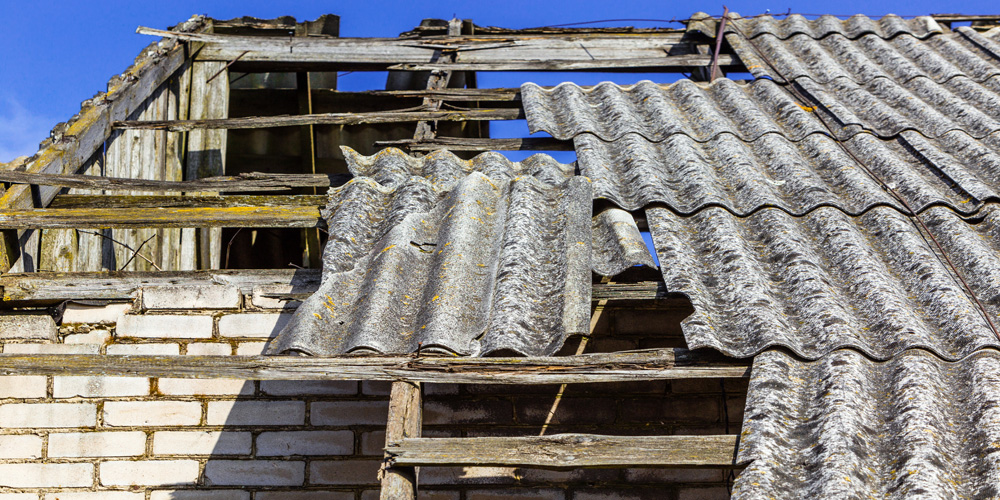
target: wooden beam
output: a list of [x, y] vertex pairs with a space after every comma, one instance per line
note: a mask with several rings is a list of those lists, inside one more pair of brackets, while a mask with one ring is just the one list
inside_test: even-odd
[[229, 195], [225, 196], [211, 195], [166, 196], [156, 195], [75, 195], [70, 194], [57, 196], [50, 205], [50, 209], [126, 208], [157, 208], [180, 207], [198, 208], [217, 207], [275, 207], [280, 206], [321, 207], [327, 204], [328, 199], [327, 195]]
[[[319, 285], [322, 272], [318, 269], [248, 269], [240, 270], [138, 272], [91, 272], [57, 273], [49, 272], [19, 273], [0, 275], [0, 307], [23, 307], [29, 305], [57, 304], [69, 300], [131, 300], [136, 292], [143, 287], [162, 286], [203, 286], [215, 284], [224, 284], [237, 287], [245, 294], [252, 294], [258, 287], [276, 285], [287, 286], [292, 292], [268, 294], [268, 298], [303, 300], [315, 292]], [[671, 298], [662, 282], [594, 284], [592, 288], [592, 300], [659, 300]], [[689, 304], [685, 298], [677, 303]]]
[[412, 151], [432, 151], [442, 149], [454, 151], [494, 151], [517, 150], [554, 151], [574, 151], [573, 141], [565, 141], [552, 138], [510, 138], [504, 139], [482, 138], [436, 137], [422, 140], [409, 139], [385, 141], [375, 141], [375, 147], [404, 147]]
[[[625, 69], [636, 70], [641, 69], [648, 70], [684, 68], [683, 71], [712, 64], [712, 57], [698, 54], [656, 57], [652, 58], [563, 60], [554, 59], [546, 60], [494, 62], [458, 62], [451, 64], [423, 63], [408, 63], [389, 66], [388, 70], [419, 71], [432, 71], [450, 68], [454, 71], [607, 71]], [[732, 67], [740, 64], [739, 59], [731, 54], [720, 54], [718, 60], [720, 66]]]
[[0, 229], [59, 228], [168, 228], [239, 227], [297, 227], [304, 228], [325, 227], [325, 222], [321, 215], [318, 207], [298, 206], [230, 206], [191, 208], [186, 207], [142, 208], [35, 209], [23, 210], [0, 210]]
[[52, 186], [113, 191], [190, 192], [231, 192], [276, 191], [287, 190], [298, 187], [323, 187], [338, 186], [347, 182], [352, 176], [345, 174], [284, 174], [246, 173], [235, 176], [218, 176], [186, 181], [166, 181], [71, 174], [47, 174], [7, 171], [0, 171], [0, 182], [5, 182], [24, 185]]
[[262, 380], [374, 380], [434, 383], [507, 384], [548, 384], [614, 382], [674, 379], [719, 378], [748, 378], [750, 369], [748, 360], [734, 360], [712, 353], [696, 353], [679, 348], [555, 357], [481, 358], [457, 357], [375, 356], [310, 357], [288, 356], [164, 356], [142, 355], [38, 355], [0, 354], [0, 375], [120, 376]]
[[[419, 383], [401, 381], [392, 383], [386, 429], [386, 448], [390, 447], [392, 443], [421, 436], [422, 420], [422, 407], [421, 388]], [[417, 468], [410, 466], [388, 466], [380, 470], [381, 487], [380, 500], [415, 500], [417, 493]], [[385, 453], [385, 465], [389, 465], [391, 456]]]
[[543, 468], [547, 469], [661, 467], [685, 468], [700, 467], [735, 468], [739, 435], [679, 436], [611, 436], [580, 434], [559, 434], [548, 436], [513, 437], [439, 438], [405, 438], [386, 447], [392, 466], [486, 466]]
[[505, 120], [524, 119], [523, 109], [493, 109], [418, 111], [397, 111], [354, 113], [331, 113], [304, 115], [291, 115], [199, 120], [137, 121], [121, 121], [113, 123], [115, 128], [184, 131], [200, 129], [249, 129], [298, 126], [311, 124], [344, 125], [413, 122], [428, 120], [450, 121]]

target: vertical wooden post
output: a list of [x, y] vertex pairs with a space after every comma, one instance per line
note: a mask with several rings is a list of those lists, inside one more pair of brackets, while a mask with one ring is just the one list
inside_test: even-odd
[[[189, 109], [189, 118], [193, 120], [228, 118], [229, 90], [229, 78], [225, 69], [226, 63], [222, 61], [203, 61], [192, 63], [191, 94]], [[227, 131], [223, 129], [193, 130], [188, 134], [186, 179], [193, 179], [223, 175], [225, 171], [225, 162], [227, 139]], [[219, 269], [221, 261], [221, 228], [204, 228], [199, 230], [199, 267], [203, 269]], [[224, 73], [209, 81], [208, 80], [221, 71]]]
[[[447, 88], [452, 75], [450, 70], [436, 70], [431, 72], [425, 89], [431, 90], [442, 89]], [[422, 121], [417, 123], [413, 138], [417, 142], [434, 138], [436, 135], [436, 125], [428, 121]], [[457, 36], [461, 35], [462, 22], [457, 19], [453, 19], [449, 21], [448, 36]], [[422, 106], [428, 110], [436, 110], [440, 109], [442, 103], [441, 99], [424, 98]], [[435, 57], [435, 62], [440, 63], [450, 63], [455, 61], [456, 54], [454, 52], [445, 54], [438, 53]], [[423, 153], [414, 155], [421, 157]]]
[[[399, 381], [392, 384], [386, 431], [386, 445], [408, 438], [420, 437], [422, 425], [422, 409], [421, 388], [419, 383], [404, 381]], [[387, 467], [382, 471], [380, 500], [412, 500], [416, 498], [417, 484], [417, 469], [413, 467]]]
[[[316, 174], [316, 151], [314, 126], [311, 124], [301, 127], [300, 154], [302, 158], [303, 171], [312, 174]], [[311, 78], [309, 72], [300, 71], [296, 74], [299, 114], [313, 114]], [[308, 267], [316, 269], [321, 267], [320, 257], [321, 253], [319, 233], [318, 229], [304, 229], [306, 253]], [[313, 188], [313, 194], [318, 194], [317, 188]]]

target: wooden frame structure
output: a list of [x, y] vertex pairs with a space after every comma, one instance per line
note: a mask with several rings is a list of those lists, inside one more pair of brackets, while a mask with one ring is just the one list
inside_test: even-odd
[[[0, 272], [31, 270], [22, 262], [46, 252], [38, 230], [84, 228], [200, 228], [200, 268], [211, 268], [220, 251], [218, 227], [323, 228], [320, 211], [326, 197], [314, 194], [245, 194], [338, 186], [350, 177], [341, 173], [318, 173], [315, 128], [322, 125], [413, 124], [412, 136], [375, 139], [373, 147], [397, 146], [418, 154], [442, 148], [462, 152], [525, 150], [553, 151], [572, 150], [571, 143], [550, 138], [507, 138], [440, 136], [439, 122], [469, 123], [524, 119], [518, 88], [475, 89], [475, 71], [637, 72], [690, 73], [692, 79], [705, 79], [713, 63], [724, 73], [747, 71], [729, 47], [704, 34], [677, 29], [592, 28], [550, 28], [511, 30], [475, 26], [469, 21], [429, 21], [397, 38], [337, 38], [335, 27], [312, 24], [247, 19], [226, 21], [196, 18], [171, 31], [140, 28], [139, 33], [164, 37], [164, 48], [152, 50], [100, 95], [85, 104], [76, 119], [58, 127], [36, 155], [22, 164], [0, 169], [0, 181], [8, 185], [0, 194]], [[398, 356], [317, 358], [241, 356], [0, 355], [0, 374], [46, 374], [278, 380], [393, 380], [386, 443], [386, 467], [382, 475], [382, 498], [415, 498], [417, 467], [443, 465], [488, 465], [549, 468], [652, 466], [734, 468], [737, 436], [614, 437], [576, 434], [519, 438], [421, 438], [421, 383], [549, 384], [699, 378], [746, 378], [748, 363], [679, 349], [543, 358], [446, 358]], [[272, 298], [300, 300], [313, 291], [320, 275], [314, 270], [166, 271], [161, 273], [51, 272], [8, 274], [0, 277], [4, 308], [46, 308], [71, 300], [130, 300], [138, 287], [161, 283], [198, 285], [222, 274], [249, 294], [256, 283], [285, 283], [298, 290]], [[205, 151], [226, 151], [227, 130], [273, 129], [279, 127], [299, 127], [311, 173], [247, 173], [228, 176], [224, 156], [207, 157]], [[262, 72], [295, 71], [307, 85], [298, 89], [299, 115], [230, 117], [228, 72]], [[128, 161], [176, 165], [174, 180], [104, 175], [93, 168], [114, 133], [158, 134], [180, 157], [158, 150], [157, 155], [128, 157]], [[414, 75], [428, 71], [420, 88], [343, 92], [311, 88], [308, 72], [389, 71]], [[594, 284], [594, 301], [665, 299], [661, 283]], [[155, 117], [132, 117], [139, 105], [169, 85], [180, 86], [178, 107]], [[379, 111], [313, 112], [313, 103], [320, 98], [342, 103], [375, 102]], [[997, 23], [993, 17], [938, 15], [939, 22]], [[466, 88], [449, 88], [450, 79], [466, 72]], [[318, 254], [318, 239], [309, 243], [314, 262]], [[66, 188], [85, 190], [92, 194], [67, 194]]]

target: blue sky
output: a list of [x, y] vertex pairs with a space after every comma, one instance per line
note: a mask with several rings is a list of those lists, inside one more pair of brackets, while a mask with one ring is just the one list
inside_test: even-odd
[[[313, 1], [290, 2], [251, 0], [235, 2], [197, 0], [69, 2], [0, 0], [5, 25], [0, 34], [0, 161], [8, 161], [16, 156], [32, 154], [53, 125], [77, 113], [80, 102], [105, 89], [109, 77], [124, 70], [143, 47], [155, 39], [133, 33], [137, 25], [166, 28], [199, 13], [222, 19], [249, 15], [268, 19], [289, 14], [300, 20], [313, 19], [327, 12], [341, 15], [341, 36], [394, 36], [417, 25], [422, 18], [472, 18], [477, 24], [519, 28], [620, 18], [682, 19], [699, 10], [718, 16], [722, 10], [722, 3], [617, 0], [601, 1], [510, 0], [485, 2], [463, 1], [362, 1], [347, 2]], [[770, 12], [829, 13], [843, 16], [858, 13], [879, 17], [887, 13], [910, 15], [947, 12], [971, 14], [997, 14], [1000, 10], [995, 1], [937, 2], [918, 0], [815, 2], [749, 0], [726, 3], [731, 10], [748, 15]], [[583, 84], [609, 79], [607, 75], [579, 74], [539, 75], [491, 76], [480, 75], [480, 86], [513, 86], [526, 79], [549, 85], [564, 79]], [[380, 83], [378, 79], [355, 73], [341, 78], [341, 89], [358, 89]], [[614, 22], [610, 25], [675, 26], [679, 24], [631, 22]], [[513, 123], [504, 133], [511, 136], [522, 123]], [[619, 83], [633, 81], [638, 77], [631, 75]]]

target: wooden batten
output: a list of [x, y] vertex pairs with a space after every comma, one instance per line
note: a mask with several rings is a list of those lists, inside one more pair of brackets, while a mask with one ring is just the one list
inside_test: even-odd
[[749, 376], [749, 360], [735, 360], [711, 353], [697, 353], [684, 349], [677, 348], [553, 357], [485, 358], [456, 357], [378, 356], [301, 357], [297, 356], [174, 356], [74, 354], [58, 355], [51, 354], [39, 355], [0, 354], [0, 375], [125, 376], [209, 379], [274, 380], [365, 380], [481, 384], [540, 384], [591, 383], [708, 378], [745, 378]]
[[85, 190], [100, 190], [117, 193], [135, 191], [158, 192], [179, 192], [194, 193], [207, 191], [215, 192], [281, 191], [299, 187], [324, 187], [338, 186], [346, 182], [352, 177], [348, 174], [277, 174], [249, 173], [236, 176], [222, 176], [184, 181], [168, 181], [71, 174], [35, 174], [0, 171], [0, 182], [78, 188]]
[[[116, 262], [125, 262], [139, 245], [150, 238], [150, 228], [199, 228], [213, 235], [214, 228], [229, 227], [292, 227], [307, 228], [326, 227], [318, 207], [298, 206], [226, 206], [220, 207], [107, 208], [10, 210], [0, 210], [0, 229], [55, 228], [76, 228], [115, 229], [113, 237], [116, 243]], [[218, 252], [218, 246], [213, 244], [210, 248], [212, 252]], [[126, 268], [138, 271], [149, 270], [141, 268]], [[129, 230], [121, 233], [117, 229]], [[217, 264], [209, 268], [219, 268]], [[115, 265], [115, 270], [123, 270]]]
[[393, 467], [438, 466], [478, 466], [523, 467], [552, 469], [652, 467], [679, 468], [707, 467], [720, 468], [735, 468], [739, 435], [681, 436], [610, 436], [583, 434], [560, 434], [548, 436], [516, 437], [436, 438], [405, 438], [387, 445], [386, 452]]

